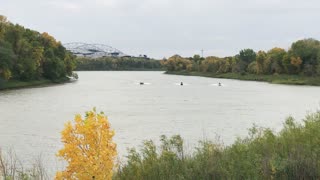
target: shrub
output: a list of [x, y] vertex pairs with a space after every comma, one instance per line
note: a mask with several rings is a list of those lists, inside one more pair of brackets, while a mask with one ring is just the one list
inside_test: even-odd
[[84, 120], [80, 115], [76, 115], [74, 125], [69, 122], [65, 124], [65, 127], [61, 134], [64, 147], [58, 152], [57, 156], [62, 158], [67, 161], [68, 164], [65, 170], [56, 174], [56, 179], [96, 179], [100, 180], [111, 179], [113, 170], [115, 157], [117, 153], [116, 150], [116, 144], [111, 140], [114, 135], [114, 131], [110, 129], [110, 125], [106, 116], [102, 113], [96, 113], [95, 109], [92, 111], [87, 112]]
[[261, 128], [255, 126], [249, 130], [249, 136], [241, 139], [237, 139], [235, 143], [229, 146], [224, 146], [218, 143], [206, 142], [200, 142], [200, 144], [191, 155], [187, 155], [183, 147], [183, 142], [180, 136], [174, 136], [168, 140], [165, 136], [161, 136], [161, 144], [159, 150], [152, 141], [146, 141], [140, 153], [133, 149], [129, 153], [127, 164], [120, 168], [113, 179], [208, 179], [320, 179], [320, 112], [306, 116], [302, 124], [298, 123], [291, 117], [286, 120], [283, 130], [276, 134], [269, 129]]

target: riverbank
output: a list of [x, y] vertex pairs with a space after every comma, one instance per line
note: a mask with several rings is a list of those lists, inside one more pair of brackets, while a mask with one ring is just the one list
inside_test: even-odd
[[165, 68], [162, 64], [160, 60], [151, 59], [147, 59], [142, 57], [108, 57], [94, 58], [96, 59], [84, 57], [80, 57], [76, 59], [77, 64], [76, 71], [154, 71], [165, 70]]
[[[319, 168], [320, 164], [320, 144], [317, 142], [320, 137], [318, 130], [320, 127], [320, 112], [316, 112], [306, 115], [303, 122], [299, 122], [292, 117], [288, 117], [284, 122], [282, 130], [275, 132], [269, 128], [265, 128], [254, 125], [249, 129], [247, 137], [239, 138], [230, 145], [224, 145], [222, 141], [207, 139], [199, 142], [199, 144], [191, 149], [186, 146], [185, 140], [179, 135], [174, 135], [170, 137], [163, 135], [160, 136], [160, 145], [151, 140], [144, 140], [139, 149], [133, 148], [129, 149], [126, 161], [118, 161], [119, 157], [107, 162], [110, 167], [109, 174], [112, 170], [112, 179], [116, 180], [139, 179], [183, 179], [187, 180], [200, 179], [320, 179], [320, 172]], [[5, 163], [9, 159], [8, 163], [4, 166], [0, 166], [0, 179], [20, 179], [21, 176], [25, 179], [52, 179], [55, 173], [41, 163], [48, 157], [40, 155], [38, 159], [32, 159], [33, 166], [28, 166], [28, 164], [16, 163], [20, 161], [13, 150], [9, 151], [0, 151], [0, 161]], [[85, 157], [81, 159], [73, 158], [73, 161], [79, 160], [80, 163], [87, 163], [86, 154], [80, 152], [78, 157]], [[98, 170], [92, 170], [88, 176], [90, 177], [94, 174], [99, 173]], [[107, 158], [96, 154], [92, 157], [99, 157], [94, 159]], [[89, 151], [101, 151], [103, 147], [99, 149], [89, 149]], [[81, 169], [78, 171], [74, 171], [74, 175], [81, 173]], [[114, 166], [115, 160], [120, 166]], [[104, 151], [110, 151], [110, 146]], [[91, 131], [99, 131], [96, 128]], [[92, 164], [98, 161], [93, 160]], [[9, 168], [11, 171], [4, 171]], [[88, 125], [83, 128], [87, 129]]]
[[257, 81], [268, 82], [274, 84], [278, 84], [299, 85], [305, 85], [316, 86], [320, 86], [320, 77], [310, 77], [298, 75], [282, 75], [284, 74], [278, 75], [267, 75], [245, 74], [231, 73], [217, 74], [205, 72], [198, 72], [178, 71], [172, 71], [168, 72], [168, 71], [164, 73], [167, 74], [180, 75], [193, 76], [210, 77], [214, 78], [233, 79], [242, 80], [253, 81]]
[[148, 69], [136, 68], [132, 68], [130, 69], [126, 69], [112, 70], [113, 69], [104, 70], [88, 69], [75, 69], [75, 71], [166, 71], [166, 69], [162, 68], [152, 69]]
[[31, 81], [27, 81], [9, 80], [10, 81], [0, 83], [0, 92], [1, 90], [16, 89], [32, 87], [43, 86], [47, 86], [55, 84], [65, 83], [70, 81], [70, 79], [68, 78], [63, 78], [65, 79], [61, 79], [53, 81], [47, 79], [43, 79]]

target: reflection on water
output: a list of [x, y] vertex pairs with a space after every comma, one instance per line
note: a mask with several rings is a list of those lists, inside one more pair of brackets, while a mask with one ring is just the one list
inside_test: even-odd
[[[309, 111], [313, 111], [318, 108], [320, 100], [319, 87], [275, 85], [265, 83], [198, 77], [166, 75], [161, 72], [79, 72], [79, 81], [74, 83], [44, 87], [4, 91], [0, 92], [0, 147], [13, 147], [22, 158], [26, 161], [41, 153], [45, 157], [48, 165], [54, 169], [55, 159], [54, 155], [61, 146], [59, 134], [65, 122], [72, 119], [76, 113], [81, 113], [94, 107], [106, 113], [116, 133], [115, 140], [118, 145], [120, 155], [125, 154], [126, 148], [139, 145], [144, 139], [152, 139], [157, 140], [162, 133], [168, 135], [181, 134], [186, 140], [190, 147], [203, 139], [214, 139], [218, 136], [227, 144], [232, 143], [237, 136], [245, 136], [249, 127], [254, 123], [261, 126], [269, 127], [275, 130], [280, 130], [285, 117], [292, 115], [300, 119]], [[217, 86], [220, 81], [223, 86]], [[144, 82], [145, 86], [138, 84]], [[181, 81], [184, 85], [180, 86]]]

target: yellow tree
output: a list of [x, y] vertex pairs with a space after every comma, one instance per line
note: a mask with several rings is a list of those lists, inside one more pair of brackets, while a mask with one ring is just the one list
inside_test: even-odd
[[266, 62], [267, 57], [267, 53], [266, 53], [263, 51], [259, 51], [257, 54], [256, 58], [257, 66], [257, 74], [261, 74], [263, 73], [264, 65], [265, 60]]
[[8, 23], [7, 17], [2, 15], [0, 15], [0, 39], [2, 39], [5, 33], [5, 30]]
[[59, 42], [57, 42], [55, 38], [47, 33], [48, 32], [45, 32], [41, 34], [41, 36], [43, 40], [44, 45], [47, 47], [56, 47], [54, 48], [59, 47], [57, 46], [61, 43]]
[[88, 180], [92, 179], [101, 180], [107, 180], [112, 178], [112, 172], [117, 154], [116, 149], [116, 145], [113, 141], [114, 131], [110, 129], [110, 125], [106, 116], [102, 113], [96, 113], [95, 109], [86, 113], [85, 119], [76, 114], [73, 125], [70, 121], [66, 123], [64, 129], [61, 133], [64, 146], [58, 153], [57, 156], [63, 159], [68, 163], [66, 169], [63, 171], [56, 173], [56, 180], [65, 179], [81, 179]]
[[302, 60], [300, 57], [291, 57], [290, 61], [291, 65], [295, 67], [296, 73], [299, 73], [301, 68]]

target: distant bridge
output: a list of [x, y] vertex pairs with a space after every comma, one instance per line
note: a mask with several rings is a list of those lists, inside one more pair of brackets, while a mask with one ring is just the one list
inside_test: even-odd
[[128, 56], [121, 51], [117, 49], [107, 45], [101, 44], [91, 44], [79, 42], [72, 42], [74, 43], [69, 43], [63, 44], [66, 49], [70, 51], [75, 55], [81, 57], [99, 58], [100, 57], [119, 57]]

